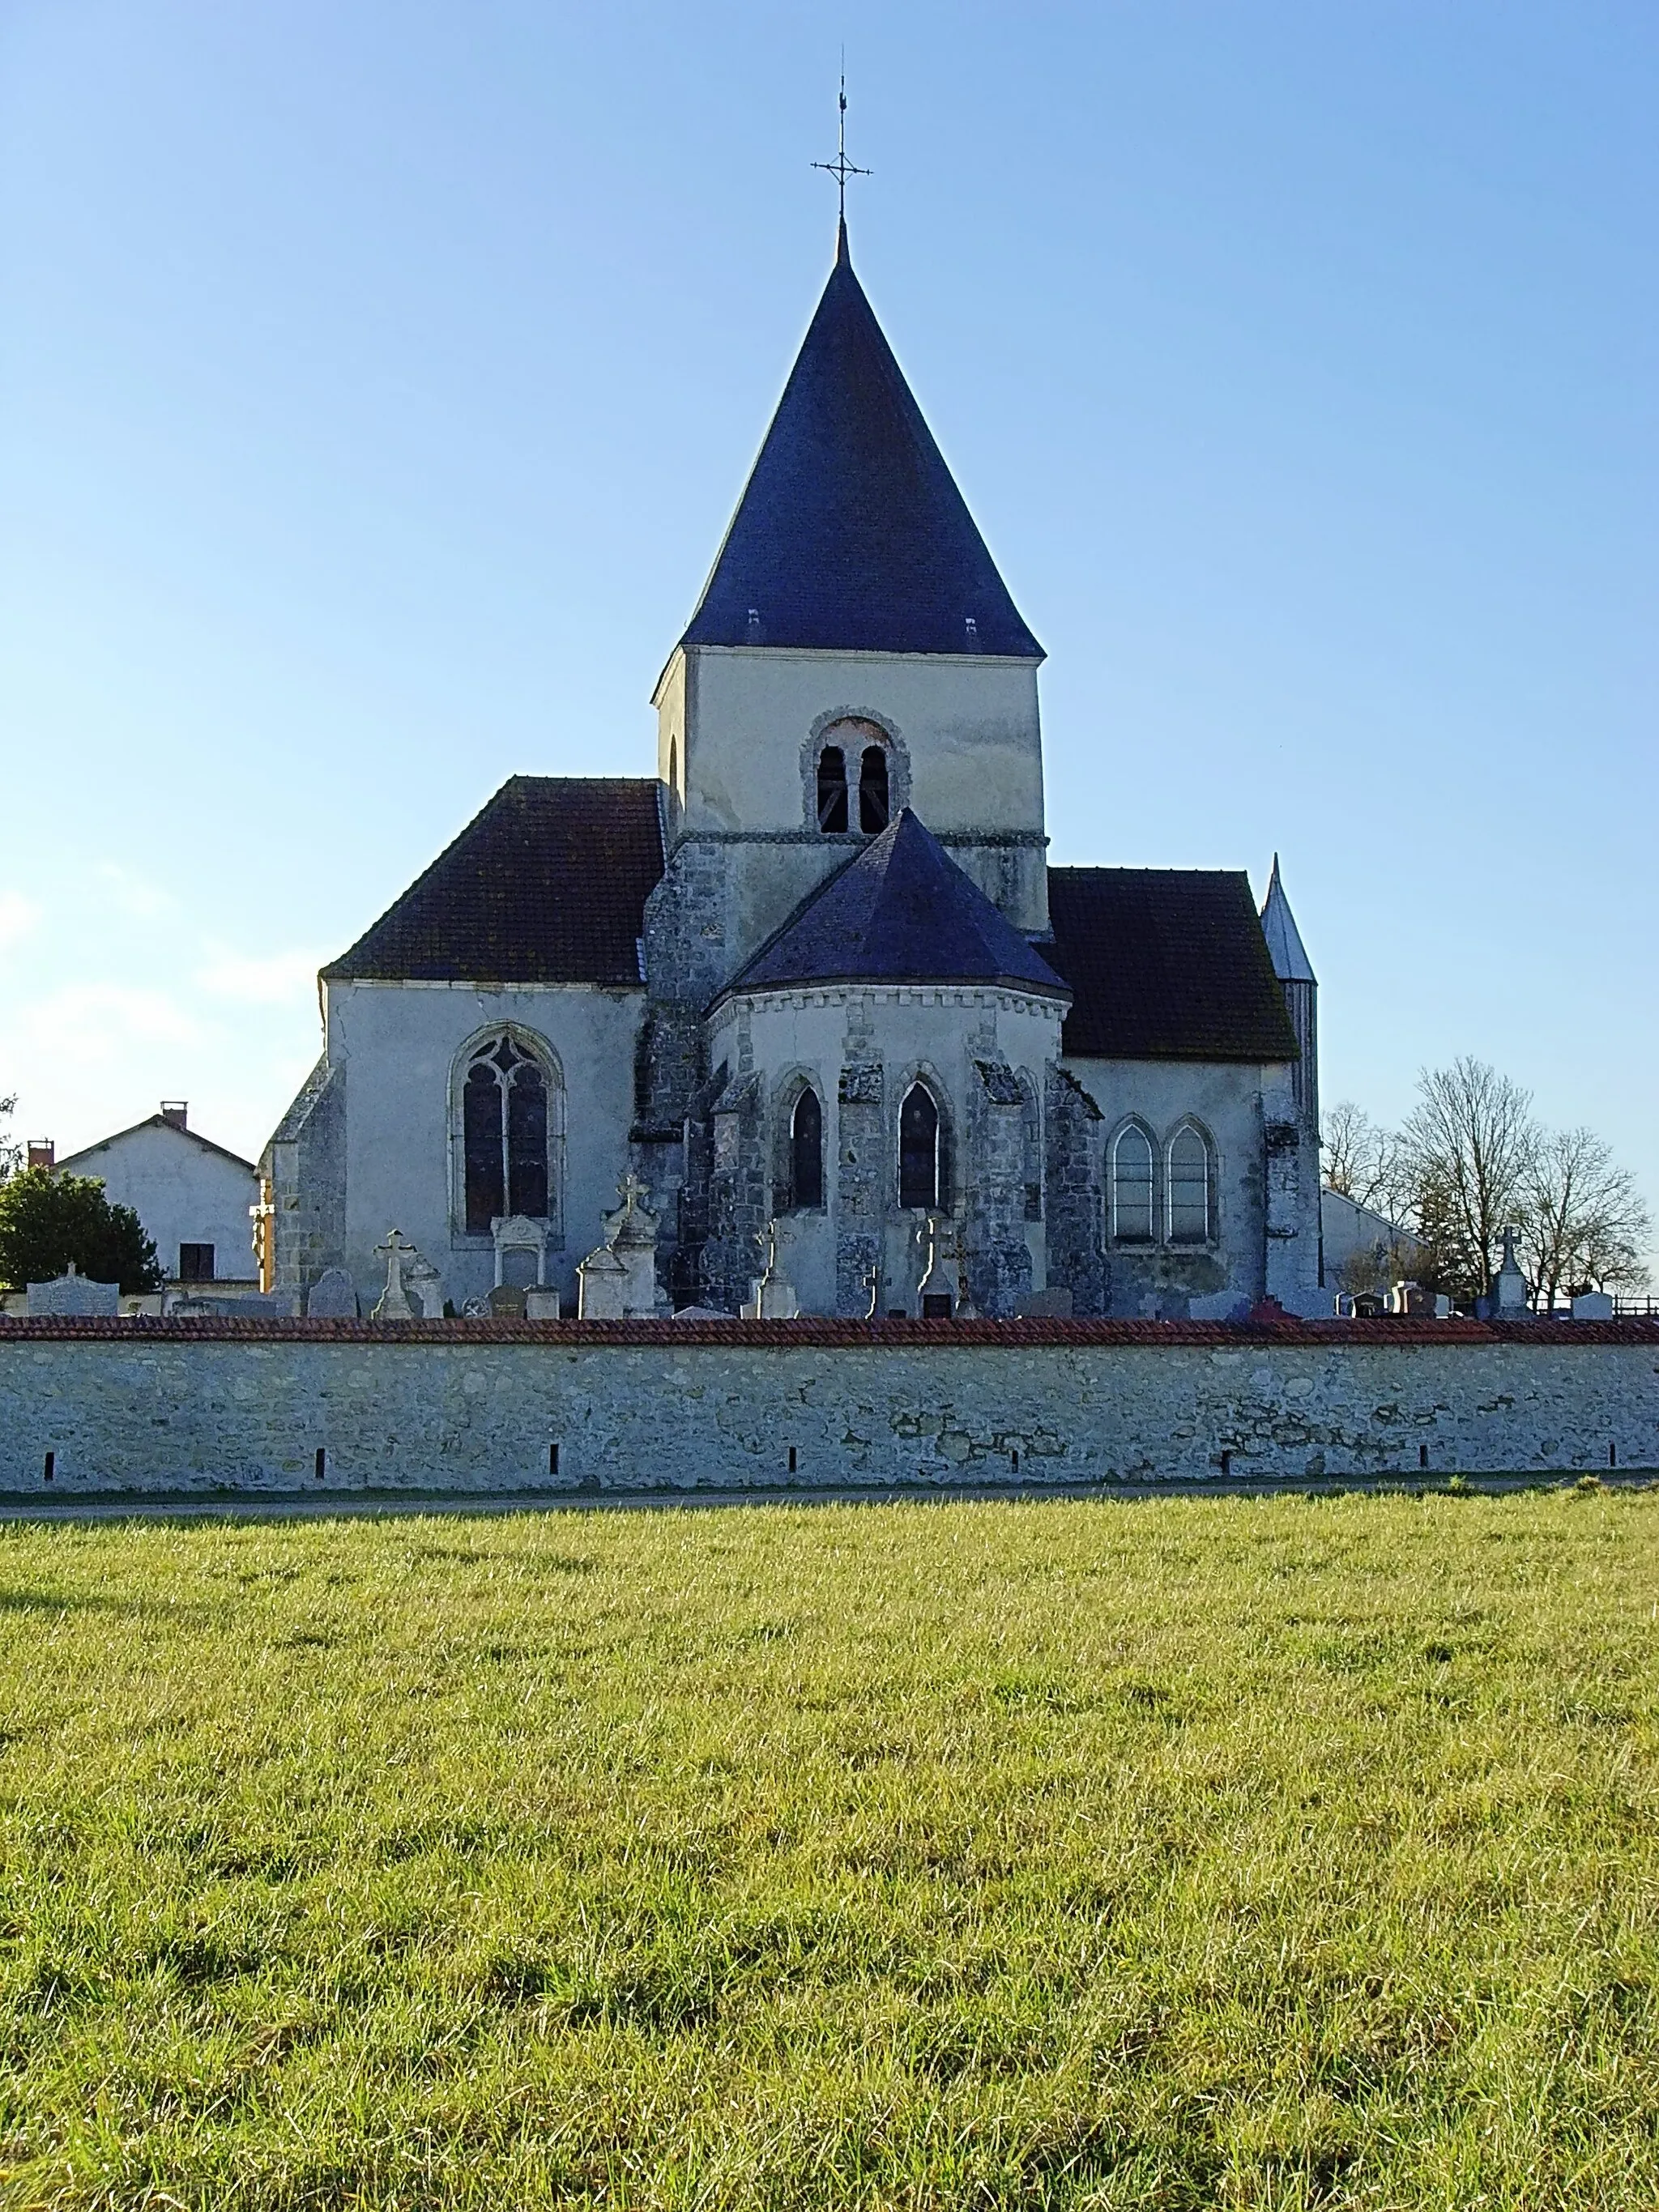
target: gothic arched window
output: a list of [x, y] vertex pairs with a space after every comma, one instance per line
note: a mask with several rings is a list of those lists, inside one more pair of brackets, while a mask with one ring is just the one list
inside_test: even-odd
[[1131, 1123], [1121, 1131], [1113, 1146], [1110, 1179], [1113, 1237], [1121, 1243], [1152, 1243], [1154, 1237], [1153, 1198], [1153, 1152], [1150, 1139], [1143, 1129]]
[[890, 811], [890, 791], [887, 757], [884, 748], [871, 744], [863, 752], [860, 772], [860, 827], [865, 833], [877, 833], [888, 827]]
[[791, 1206], [796, 1209], [822, 1208], [824, 1204], [823, 1108], [816, 1091], [808, 1086], [799, 1093], [792, 1113], [790, 1127]]
[[1166, 1172], [1169, 1232], [1170, 1243], [1193, 1244], [1207, 1243], [1211, 1237], [1210, 1151], [1202, 1133], [1189, 1124], [1176, 1131], [1169, 1146]]
[[818, 829], [826, 832], [845, 832], [849, 825], [846, 757], [840, 745], [825, 745], [818, 759], [817, 781]]
[[550, 1214], [548, 1079], [541, 1065], [509, 1036], [487, 1042], [472, 1054], [461, 1095], [465, 1231], [488, 1236], [495, 1218], [515, 1215], [545, 1220]]
[[902, 1103], [899, 1118], [899, 1207], [938, 1210], [946, 1204], [944, 1134], [938, 1103], [926, 1085], [920, 1082], [914, 1085]]

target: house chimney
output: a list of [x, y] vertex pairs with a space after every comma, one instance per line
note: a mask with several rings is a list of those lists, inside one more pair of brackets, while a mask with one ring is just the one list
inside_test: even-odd
[[52, 1171], [55, 1166], [55, 1141], [50, 1139], [29, 1139], [27, 1145], [27, 1166], [29, 1170]]
[[168, 1126], [184, 1132], [187, 1127], [187, 1102], [162, 1100], [160, 1109], [161, 1118]]

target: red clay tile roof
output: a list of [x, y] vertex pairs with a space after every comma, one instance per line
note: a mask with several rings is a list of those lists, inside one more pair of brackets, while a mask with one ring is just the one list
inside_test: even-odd
[[1075, 994], [1062, 1032], [1064, 1052], [1077, 1057], [1264, 1062], [1294, 1061], [1299, 1052], [1245, 873], [1240, 872], [1054, 867], [1048, 872], [1053, 941], [1039, 949]]
[[1461, 1319], [1275, 1320], [1236, 1322], [1182, 1321], [1037, 1319], [951, 1321], [810, 1317], [792, 1321], [700, 1321], [529, 1322], [503, 1318], [389, 1321], [216, 1317], [0, 1317], [0, 1345], [63, 1340], [360, 1343], [557, 1346], [571, 1351], [630, 1348], [668, 1352], [687, 1348], [1011, 1350], [1209, 1347], [1485, 1347], [1498, 1343], [1521, 1348], [1638, 1347], [1659, 1352], [1659, 1320], [1627, 1317], [1597, 1322], [1534, 1320], [1494, 1322]]
[[347, 952], [322, 970], [325, 978], [523, 982], [578, 982], [638, 987], [641, 981], [638, 950], [645, 899], [662, 874], [663, 861], [656, 780], [649, 778], [556, 778], [520, 775], [508, 780], [440, 857]]

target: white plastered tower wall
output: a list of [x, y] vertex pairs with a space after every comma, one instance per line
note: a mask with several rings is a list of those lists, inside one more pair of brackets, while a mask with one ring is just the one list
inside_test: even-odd
[[890, 742], [896, 804], [909, 804], [958, 863], [1018, 929], [1039, 934], [1048, 923], [1041, 726], [1035, 659], [682, 645], [673, 653], [653, 697], [659, 716], [659, 774], [665, 786], [670, 855], [684, 841], [720, 848], [726, 899], [720, 921], [730, 973], [858, 846], [857, 836], [826, 836], [817, 826], [814, 769], [817, 745], [839, 720], [872, 724]]

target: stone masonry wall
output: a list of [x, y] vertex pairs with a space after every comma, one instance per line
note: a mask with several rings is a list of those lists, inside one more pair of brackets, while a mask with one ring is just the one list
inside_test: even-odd
[[1111, 1322], [594, 1324], [0, 1322], [0, 1491], [60, 1498], [90, 1492], [665, 1491], [1004, 1481], [1054, 1486], [1237, 1479], [1659, 1468], [1659, 1324], [1173, 1324]]

